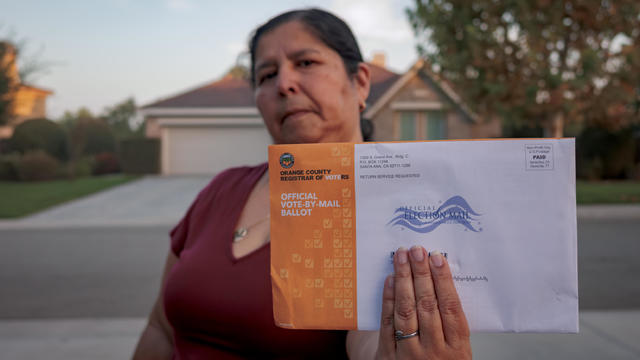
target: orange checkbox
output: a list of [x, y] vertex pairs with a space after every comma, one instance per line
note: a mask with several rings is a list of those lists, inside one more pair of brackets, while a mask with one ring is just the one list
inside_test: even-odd
[[305, 287], [308, 288], [313, 288], [314, 286], [314, 281], [311, 279], [305, 279]]
[[324, 263], [323, 261], [324, 268], [331, 268], [333, 267], [333, 263], [331, 258], [324, 258]]
[[323, 246], [322, 240], [320, 239], [314, 239], [314, 248], [322, 248]]
[[342, 269], [333, 269], [333, 277], [337, 278], [341, 278], [343, 277], [343, 273]]
[[342, 257], [342, 249], [334, 249], [333, 252], [333, 257], [337, 258]]
[[350, 309], [345, 309], [344, 312], [344, 317], [348, 319], [354, 318], [353, 317], [353, 311]]
[[316, 239], [317, 239], [321, 238], [322, 234], [322, 230], [318, 229], [315, 229], [313, 233], [313, 237]]
[[339, 258], [337, 258], [333, 260], [333, 264], [334, 268], [342, 268], [343, 266], [343, 260]]
[[343, 219], [343, 228], [351, 228], [352, 226], [352, 219]]
[[353, 298], [353, 290], [351, 289], [344, 289], [344, 294], [343, 294], [345, 298], [351, 298], [349, 299]]
[[342, 288], [343, 284], [343, 283], [342, 279], [334, 279], [334, 288], [336, 288], [336, 293], [338, 290], [338, 289]]
[[349, 166], [352, 162], [350, 157], [342, 157], [341, 160], [341, 164], [344, 168], [344, 166]]
[[316, 308], [323, 308], [324, 306], [324, 300], [322, 299], [315, 299], [314, 304]]
[[342, 211], [342, 215], [345, 217], [352, 217], [352, 213], [351, 208], [343, 208]]
[[336, 289], [334, 293], [335, 297], [340, 298], [344, 297], [343, 296], [343, 289]]
[[345, 268], [351, 268], [352, 266], [352, 259], [350, 258], [346, 258], [348, 259], [344, 259], [344, 263], [343, 264]]
[[344, 279], [344, 288], [351, 288], [353, 287], [353, 283], [352, 279]]
[[348, 188], [343, 188], [342, 191], [342, 196], [346, 198], [350, 198], [351, 196], [351, 190]]
[[334, 308], [343, 308], [343, 300], [338, 298], [335, 298], [334, 301]]
[[334, 297], [334, 290], [330, 288], [325, 288], [324, 291], [324, 296], [329, 298]]
[[300, 290], [296, 288], [295, 287], [292, 291], [293, 297], [298, 298], [302, 297], [302, 293], [301, 290]]
[[351, 238], [352, 236], [352, 229], [348, 228], [349, 229], [343, 229], [343, 233], [345, 238]]
[[289, 274], [287, 269], [280, 269], [280, 277], [284, 279], [288, 278], [288, 276]]
[[344, 239], [342, 243], [343, 244], [343, 248], [352, 248], [352, 241], [348, 239]]
[[334, 229], [333, 232], [333, 237], [336, 238], [340, 238], [342, 233], [341, 230], [342, 229]]
[[345, 277], [351, 277], [353, 276], [353, 272], [351, 268], [345, 268], [343, 271], [344, 278]]
[[333, 224], [332, 219], [323, 219], [323, 226], [325, 229], [329, 229], [333, 227], [332, 224]]
[[313, 240], [311, 239], [305, 239], [304, 242], [304, 247], [308, 249], [309, 248], [313, 248]]
[[341, 155], [340, 148], [336, 146], [335, 146], [331, 148], [331, 155], [334, 156], [339, 156]]
[[322, 279], [315, 279], [314, 284], [315, 288], [323, 288], [324, 286], [324, 280]]
[[353, 303], [352, 299], [345, 299], [344, 298], [343, 303], [344, 308], [351, 308], [353, 307]]
[[305, 263], [304, 261], [305, 268], [314, 268], [314, 263], [313, 258], [305, 258]]
[[296, 253], [292, 254], [292, 262], [295, 263], [300, 263], [302, 259], [301, 255]]
[[343, 249], [343, 257], [347, 258], [351, 258], [352, 256], [352, 249]]
[[343, 198], [342, 205], [345, 207], [351, 207], [352, 201], [350, 198], [345, 198], [344, 200]]
[[336, 248], [342, 248], [342, 240], [340, 239], [334, 239], [333, 242], [333, 247]]

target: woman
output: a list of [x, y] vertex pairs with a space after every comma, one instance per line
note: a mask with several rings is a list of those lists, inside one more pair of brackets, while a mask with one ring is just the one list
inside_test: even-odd
[[[265, 164], [257, 166], [232, 169], [219, 174], [198, 196], [183, 219], [171, 232], [171, 249], [166, 262], [161, 291], [134, 355], [135, 359], [180, 358], [334, 358], [385, 359], [405, 358], [462, 359], [471, 357], [468, 326], [457, 295], [446, 260], [438, 252], [429, 257], [423, 248], [398, 249], [394, 261], [394, 275], [385, 280], [380, 332], [349, 331], [290, 330], [275, 327], [273, 322], [269, 270], [268, 178]], [[326, 12], [311, 9], [283, 13], [257, 29], [250, 43], [252, 83], [254, 87], [256, 104], [275, 143], [362, 142], [359, 119], [369, 92], [369, 69], [363, 62], [355, 39], [345, 22]]]

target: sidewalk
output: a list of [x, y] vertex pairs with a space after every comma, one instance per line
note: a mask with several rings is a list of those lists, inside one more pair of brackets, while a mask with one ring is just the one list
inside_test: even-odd
[[599, 220], [606, 219], [629, 220], [640, 220], [640, 204], [607, 204], [603, 205], [577, 205], [577, 218], [584, 220]]
[[[472, 346], [475, 359], [507, 360], [550, 359], [577, 360], [594, 359], [623, 360], [640, 359], [640, 345], [637, 340], [640, 335], [640, 310], [632, 311], [600, 312], [580, 312], [580, 334], [491, 334], [485, 333], [472, 335]], [[103, 360], [128, 359], [132, 354], [140, 334], [146, 323], [145, 319], [130, 318], [126, 319], [75, 319], [0, 321], [0, 345], [3, 360], [47, 359], [51, 360], [84, 359]]]

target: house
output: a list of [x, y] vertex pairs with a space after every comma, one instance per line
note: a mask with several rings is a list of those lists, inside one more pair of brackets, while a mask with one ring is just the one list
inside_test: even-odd
[[21, 81], [15, 60], [16, 56], [16, 51], [12, 44], [5, 42], [0, 42], [0, 52], [3, 56], [0, 60], [0, 67], [8, 69], [7, 73], [10, 82], [15, 89], [13, 95], [13, 103], [10, 111], [8, 124], [4, 126], [0, 126], [0, 139], [11, 137], [15, 126], [28, 119], [35, 118], [42, 118], [46, 117], [46, 98], [54, 93], [52, 91], [23, 83]]
[[498, 137], [502, 134], [501, 123], [497, 117], [490, 120], [482, 119], [465, 105], [460, 96], [456, 94], [451, 85], [432, 71], [429, 64], [420, 59], [404, 74], [393, 79], [391, 85], [380, 89], [382, 93], [378, 94], [372, 88], [372, 94], [367, 101], [367, 108], [362, 116], [372, 121], [374, 128], [373, 141], [424, 140], [486, 138]]
[[[254, 103], [252, 88], [247, 80], [227, 76], [217, 81], [145, 106], [141, 110], [145, 119], [147, 137], [159, 138], [161, 142], [161, 164], [162, 174], [209, 174], [218, 172], [228, 167], [244, 164], [256, 164], [267, 160], [266, 149], [271, 140]], [[372, 122], [374, 127], [373, 140], [378, 141], [498, 137], [502, 133], [498, 119], [489, 122], [483, 121], [463, 104], [460, 98], [446, 82], [440, 80], [422, 60], [417, 61], [407, 73], [401, 75], [384, 68], [384, 57], [378, 56], [370, 63], [372, 82], [364, 117]]]

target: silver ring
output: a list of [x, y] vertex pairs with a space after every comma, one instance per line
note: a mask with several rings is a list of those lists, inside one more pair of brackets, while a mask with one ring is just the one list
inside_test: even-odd
[[404, 334], [402, 331], [398, 330], [396, 330], [395, 333], [395, 341], [398, 341], [410, 338], [419, 335], [419, 331], [416, 331], [412, 333], [405, 335]]

